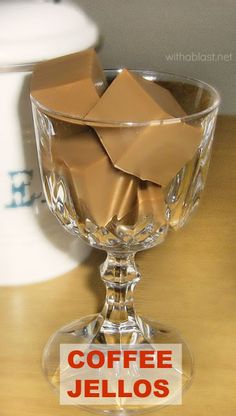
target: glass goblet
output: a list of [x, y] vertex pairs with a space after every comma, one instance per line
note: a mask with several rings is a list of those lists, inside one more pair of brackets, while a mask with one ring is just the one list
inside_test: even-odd
[[[106, 130], [119, 132], [121, 137], [144, 128], [157, 129], [161, 126], [164, 135], [171, 120], [155, 120], [139, 123], [134, 120], [117, 122], [80, 119], [45, 108], [32, 98], [32, 103], [40, 169], [46, 198], [49, 208], [66, 230], [81, 238], [93, 247], [107, 251], [107, 258], [100, 268], [101, 277], [106, 287], [106, 295], [104, 307], [100, 313], [79, 319], [58, 330], [49, 340], [43, 353], [43, 367], [47, 378], [54, 388], [59, 390], [60, 344], [156, 344], [181, 344], [183, 365], [182, 372], [182, 384], [184, 390], [189, 386], [193, 372], [193, 364], [191, 354], [187, 345], [177, 331], [160, 323], [137, 315], [133, 301], [133, 291], [141, 276], [135, 263], [135, 255], [138, 251], [150, 248], [164, 241], [169, 229], [177, 229], [183, 226], [198, 204], [206, 180], [219, 101], [219, 97], [215, 89], [203, 82], [171, 74], [148, 71], [132, 71], [150, 82], [156, 82], [170, 91], [188, 115], [181, 118], [171, 118], [172, 125], [182, 122], [189, 126], [201, 128], [201, 139], [200, 144], [192, 158], [180, 169], [166, 186], [161, 188], [115, 168], [103, 150], [97, 133]], [[148, 405], [143, 408], [116, 404], [110, 408], [101, 407], [95, 411], [117, 414], [137, 413], [150, 409]], [[105, 75], [110, 83], [120, 70], [107, 70]], [[96, 156], [102, 152], [104, 156]]]

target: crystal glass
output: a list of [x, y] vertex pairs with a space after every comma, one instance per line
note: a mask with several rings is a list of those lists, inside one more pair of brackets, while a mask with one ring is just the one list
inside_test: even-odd
[[[203, 82], [172, 74], [149, 71], [132, 71], [147, 80], [158, 83], [169, 90], [184, 110], [187, 115], [179, 119], [155, 120], [139, 123], [134, 120], [116, 123], [110, 121], [84, 120], [54, 111], [41, 105], [32, 98], [32, 103], [40, 169], [46, 198], [49, 208], [66, 230], [81, 238], [94, 248], [105, 250], [107, 254], [106, 260], [100, 267], [101, 277], [106, 287], [106, 295], [104, 307], [100, 313], [84, 317], [65, 326], [52, 335], [45, 348], [43, 356], [43, 367], [47, 378], [55, 389], [59, 391], [59, 345], [68, 343], [90, 344], [182, 344], [182, 384], [184, 390], [189, 386], [193, 373], [193, 363], [191, 354], [187, 345], [177, 331], [158, 322], [137, 315], [134, 307], [133, 296], [134, 289], [141, 277], [135, 261], [135, 255], [138, 251], [147, 249], [163, 242], [169, 229], [176, 230], [184, 225], [198, 205], [205, 183], [209, 164], [216, 118], [219, 102], [219, 97], [215, 89]], [[162, 215], [158, 207], [157, 194], [146, 203], [145, 197], [140, 204], [134, 197], [128, 208], [123, 206], [132, 185], [124, 178], [122, 184], [116, 187], [116, 180], [94, 163], [81, 169], [81, 157], [87, 157], [75, 151], [68, 165], [67, 154], [74, 137], [78, 139], [84, 131], [92, 134], [99, 129], [119, 129], [121, 136], [132, 129], [151, 128], [156, 129], [161, 125], [165, 128], [170, 122], [176, 124], [181, 121], [193, 127], [201, 127], [201, 142], [192, 159], [185, 164], [168, 185], [163, 188]], [[151, 406], [136, 407], [117, 403], [110, 407], [98, 406], [87, 407], [92, 411], [116, 414], [138, 413], [149, 410]], [[136, 193], [149, 187], [148, 182], [135, 178]], [[110, 83], [120, 70], [107, 70], [106, 75]], [[110, 219], [110, 209], [113, 215]]]

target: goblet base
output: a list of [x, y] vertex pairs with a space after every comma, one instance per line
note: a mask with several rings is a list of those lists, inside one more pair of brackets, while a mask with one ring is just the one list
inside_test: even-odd
[[[43, 369], [47, 379], [53, 388], [59, 393], [60, 387], [60, 344], [97, 344], [97, 345], [114, 344], [138, 345], [145, 344], [178, 344], [182, 345], [182, 371], [181, 376], [183, 393], [190, 385], [193, 374], [193, 361], [191, 353], [186, 343], [178, 332], [174, 329], [161, 323], [135, 315], [125, 322], [113, 323], [107, 320], [102, 313], [94, 315], [90, 315], [78, 320], [74, 321], [58, 330], [56, 333], [51, 336], [46, 345], [43, 354]], [[136, 406], [127, 404], [123, 405], [117, 404], [111, 405], [92, 405], [80, 406], [85, 410], [95, 413], [102, 414], [129, 415], [138, 414], [162, 408], [162, 405], [155, 406], [151, 405]]]

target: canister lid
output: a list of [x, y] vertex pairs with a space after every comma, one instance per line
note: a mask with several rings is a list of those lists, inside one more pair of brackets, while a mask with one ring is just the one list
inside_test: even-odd
[[37, 62], [53, 58], [86, 49], [96, 44], [98, 37], [98, 29], [94, 22], [89, 18], [81, 8], [71, 4], [40, 1], [31, 2], [23, 1], [2, 1], [0, 5], [0, 66], [25, 64]]

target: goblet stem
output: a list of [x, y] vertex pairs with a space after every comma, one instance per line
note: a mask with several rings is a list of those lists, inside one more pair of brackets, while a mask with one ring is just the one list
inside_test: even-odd
[[134, 306], [134, 289], [141, 277], [135, 261], [135, 253], [124, 254], [122, 253], [108, 253], [105, 262], [100, 266], [101, 277], [106, 287], [106, 294], [105, 303], [101, 313], [104, 320], [103, 323], [103, 330], [105, 333], [112, 332], [125, 332], [134, 331], [135, 328], [139, 330], [138, 319]]
[[[134, 289], [140, 278], [140, 274], [135, 263], [135, 253], [112, 253], [108, 252], [106, 261], [101, 265], [101, 275], [106, 287], [106, 294], [104, 306], [101, 312], [97, 314], [84, 317], [65, 326], [52, 335], [44, 349], [43, 360], [43, 366], [45, 374], [52, 386], [60, 391], [60, 346], [63, 344], [85, 344], [89, 346], [94, 344], [102, 346], [109, 344], [118, 344], [121, 351], [124, 345], [141, 346], [145, 344], [153, 348], [153, 344], [178, 344], [182, 345], [182, 385], [184, 390], [189, 385], [192, 378], [193, 368], [192, 357], [187, 345], [179, 334], [174, 330], [163, 324], [141, 317], [137, 315], [134, 306]], [[124, 404], [120, 409], [120, 403], [114, 405], [114, 415], [122, 415], [129, 414], [129, 407], [127, 403], [125, 406], [127, 412], [124, 411]], [[131, 405], [132, 413], [139, 412], [140, 406], [135, 410]], [[179, 388], [179, 384], [174, 387], [174, 391]], [[176, 368], [179, 374], [179, 367]], [[65, 372], [68, 366], [66, 364]]]

